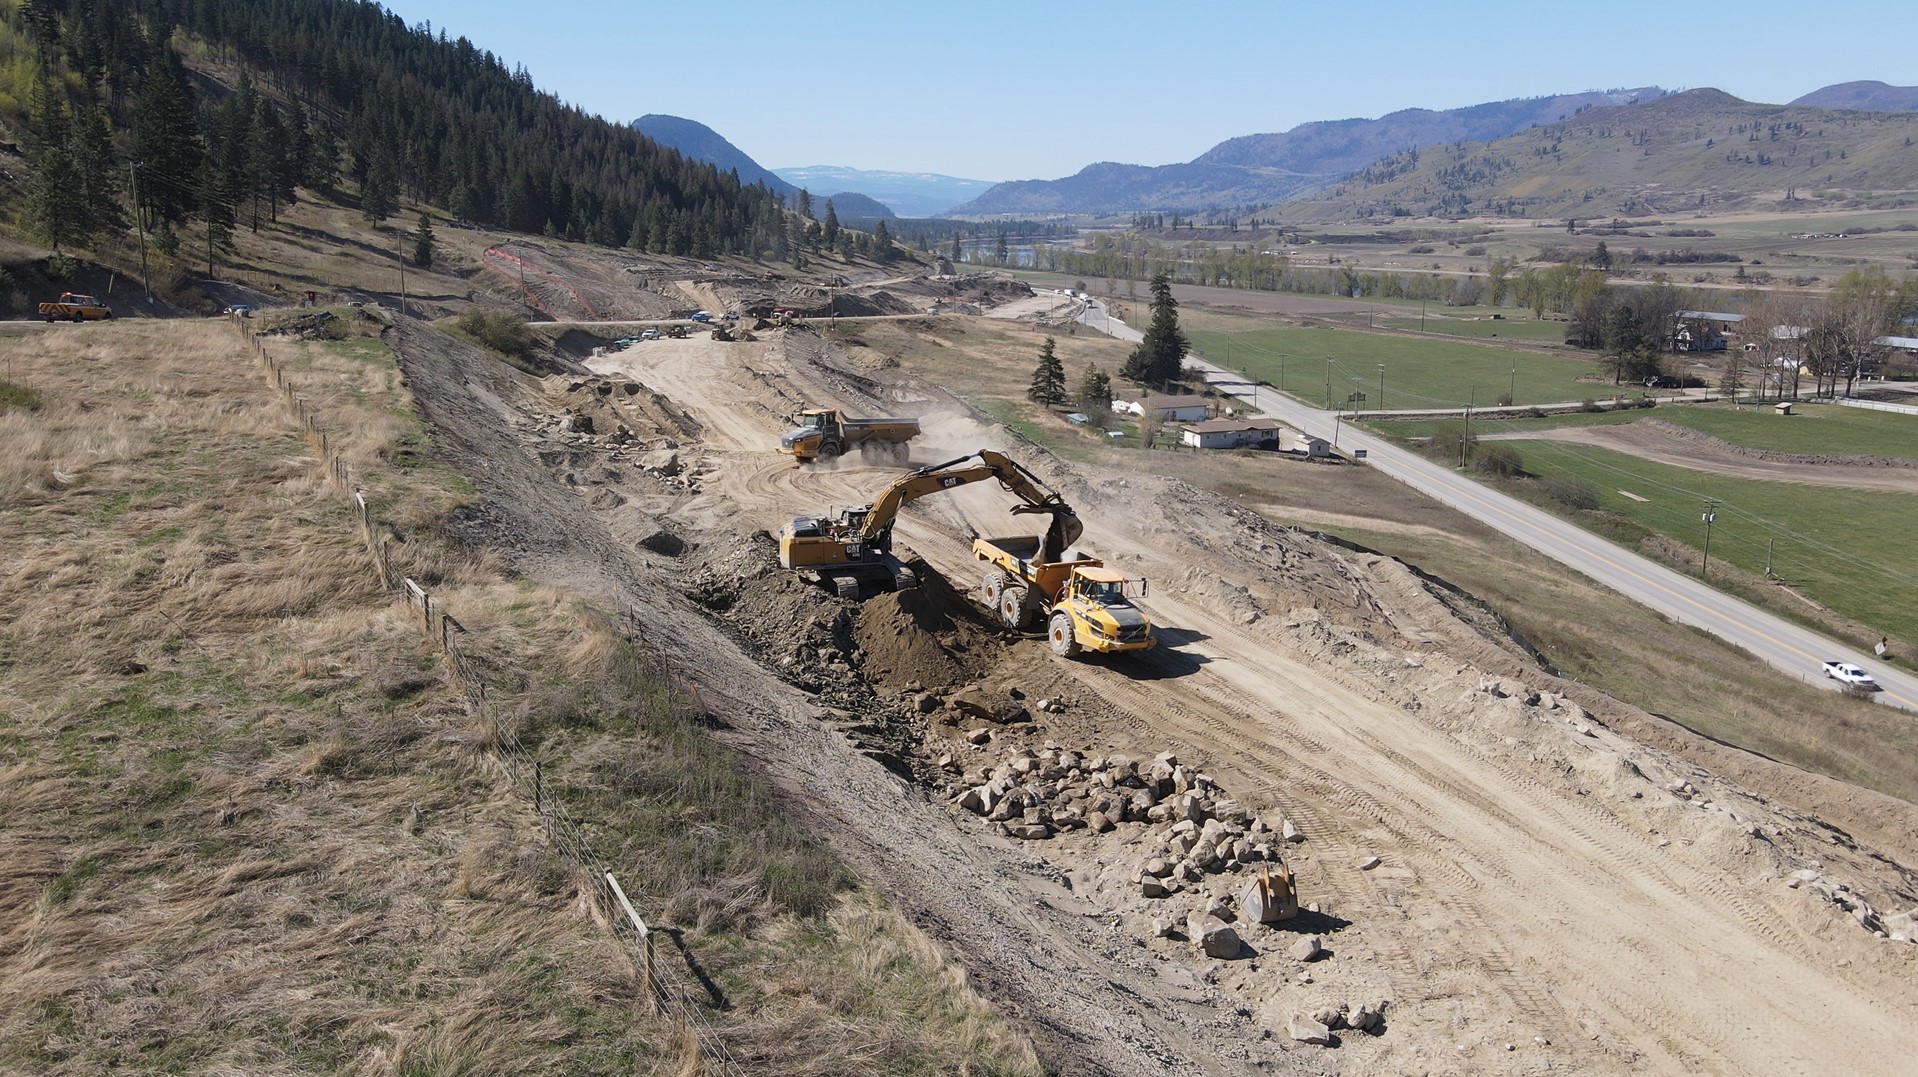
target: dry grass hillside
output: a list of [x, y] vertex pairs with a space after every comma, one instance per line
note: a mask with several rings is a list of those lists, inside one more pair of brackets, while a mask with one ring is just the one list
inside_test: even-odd
[[[755, 1073], [1025, 1073], [1037, 1069], [1029, 1047], [991, 1018], [934, 949], [789, 818], [760, 777], [707, 737], [699, 708], [579, 596], [512, 580], [486, 551], [456, 547], [440, 530], [470, 495], [437, 465], [388, 352], [374, 335], [273, 347], [290, 380], [364, 484], [394, 571], [421, 580], [467, 629], [466, 651], [488, 685], [492, 723], [478, 720], [410, 608], [381, 586], [350, 510], [232, 327], [222, 322], [124, 323], [23, 328], [0, 342], [0, 779], [0, 1071], [26, 1073], [695, 1073], [728, 1056]], [[542, 760], [545, 804], [564, 804], [658, 930], [660, 957], [694, 1026], [649, 1014], [629, 939], [596, 914], [579, 871], [496, 760], [509, 739]]]

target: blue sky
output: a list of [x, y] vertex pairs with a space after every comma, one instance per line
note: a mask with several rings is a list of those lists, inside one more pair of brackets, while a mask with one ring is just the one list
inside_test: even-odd
[[661, 112], [705, 122], [768, 168], [828, 164], [994, 180], [1061, 177], [1101, 159], [1154, 165], [1188, 160], [1228, 137], [1287, 129], [1304, 121], [1378, 115], [1406, 107], [1452, 108], [1491, 100], [1629, 86], [1715, 87], [1745, 99], [1781, 103], [1831, 83], [1870, 78], [1902, 85], [1918, 82], [1910, 54], [1910, 0], [1601, 2], [1587, 5], [1491, 0], [1350, 3], [1235, 0], [1179, 2], [1007, 0], [656, 3], [645, 0], [388, 0], [387, 7], [413, 25], [427, 21], [529, 70], [539, 88], [615, 121]]

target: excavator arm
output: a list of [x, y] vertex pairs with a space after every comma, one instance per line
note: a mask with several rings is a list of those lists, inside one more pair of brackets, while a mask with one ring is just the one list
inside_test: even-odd
[[993, 478], [1023, 502], [1010, 509], [1014, 514], [1049, 514], [1053, 518], [1045, 543], [1053, 561], [1083, 533], [1083, 526], [1062, 497], [1020, 464], [994, 450], [980, 450], [971, 455], [916, 470], [891, 483], [865, 510], [863, 523], [858, 529], [857, 538], [876, 549], [889, 548], [891, 530], [900, 509], [921, 497]]
[[836, 521], [804, 516], [794, 520], [780, 539], [781, 565], [832, 583], [843, 596], [857, 596], [860, 581], [896, 587], [913, 586], [913, 576], [890, 555], [892, 529], [901, 508], [925, 496], [994, 478], [1019, 501], [1011, 510], [1015, 514], [1048, 514], [1052, 519], [1042, 543], [1042, 558], [1056, 561], [1084, 530], [1074, 510], [1030, 471], [994, 450], [980, 450], [973, 454], [912, 471], [891, 483], [868, 505], [845, 511]]

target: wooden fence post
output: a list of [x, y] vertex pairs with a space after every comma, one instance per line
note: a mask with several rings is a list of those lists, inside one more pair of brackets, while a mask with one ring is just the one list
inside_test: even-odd
[[633, 924], [641, 939], [641, 987], [655, 1013], [659, 1011], [659, 1001], [654, 984], [654, 950], [652, 934], [646, 925], [633, 908], [611, 871], [605, 873], [605, 878], [618, 902]]

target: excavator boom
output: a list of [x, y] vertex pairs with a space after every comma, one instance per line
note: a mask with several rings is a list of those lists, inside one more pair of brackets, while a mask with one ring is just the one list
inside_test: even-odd
[[846, 511], [834, 520], [809, 517], [795, 518], [780, 538], [781, 565], [830, 581], [842, 595], [855, 595], [865, 583], [889, 589], [917, 583], [890, 553], [892, 528], [901, 509], [918, 498], [993, 478], [1020, 500], [1011, 511], [1017, 514], [1048, 514], [1052, 519], [1042, 544], [1043, 556], [1055, 560], [1082, 534], [1083, 525], [1065, 501], [1026, 468], [997, 451], [982, 449], [972, 454], [912, 471], [889, 484], [869, 505]]

